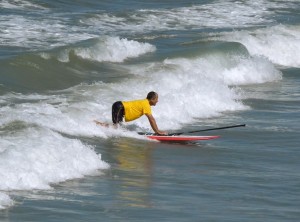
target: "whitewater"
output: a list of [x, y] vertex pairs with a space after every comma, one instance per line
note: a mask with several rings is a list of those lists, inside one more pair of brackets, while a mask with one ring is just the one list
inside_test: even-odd
[[[16, 220], [21, 219], [15, 210], [34, 207], [49, 198], [59, 205], [66, 199], [75, 204], [75, 195], [99, 205], [103, 200], [105, 210], [94, 217], [85, 211], [81, 214], [93, 221], [97, 216], [124, 221], [124, 214], [129, 213], [129, 219], [146, 220], [155, 214], [161, 219], [166, 217], [173, 207], [181, 209], [189, 198], [197, 203], [196, 197], [208, 193], [198, 207], [208, 205], [219, 200], [216, 194], [221, 188], [210, 190], [206, 187], [225, 183], [225, 188], [230, 190], [228, 199], [235, 199], [229, 209], [215, 204], [215, 209], [225, 214], [224, 218], [239, 222], [238, 214], [244, 211], [249, 215], [256, 211], [240, 188], [243, 184], [252, 189], [246, 180], [260, 188], [267, 185], [254, 182], [266, 180], [258, 174], [258, 179], [251, 180], [255, 173], [248, 173], [257, 165], [276, 182], [286, 177], [268, 169], [287, 172], [284, 168], [294, 169], [298, 163], [290, 167], [298, 142], [296, 138], [299, 103], [300, 34], [299, 2], [294, 0], [284, 1], [277, 0], [233, 1], [200, 1], [196, 3], [182, 1], [171, 4], [167, 1], [156, 2], [132, 1], [99, 2], [92, 0], [71, 2], [67, 0], [58, 2], [46, 1], [13, 1], [3, 0], [0, 4], [0, 136], [0, 209]], [[194, 130], [205, 126], [209, 127], [246, 122], [248, 128], [244, 134], [237, 129], [222, 135], [223, 142], [190, 145], [198, 148], [186, 150], [179, 145], [178, 156], [170, 151], [170, 145], [150, 142], [135, 132], [142, 131], [152, 131], [147, 118], [143, 117], [118, 129], [98, 127], [93, 120], [111, 123], [111, 104], [116, 101], [143, 99], [150, 90], [159, 93], [159, 103], [151, 109], [160, 129], [170, 132]], [[282, 210], [282, 220], [299, 218], [293, 200], [288, 194], [296, 189], [292, 183], [286, 185], [288, 193], [277, 206]], [[187, 189], [180, 187], [183, 177], [191, 184], [203, 181], [207, 176], [205, 170], [221, 177], [219, 182], [210, 177], [200, 194], [195, 186]], [[73, 189], [69, 182], [83, 180], [79, 184], [84, 187], [88, 185], [96, 193], [101, 192], [105, 198], [91, 194], [81, 195], [83, 187], [69, 196], [62, 189]], [[256, 200], [252, 203], [274, 212], [272, 194], [265, 201]], [[176, 221], [186, 218], [193, 220], [201, 215], [196, 210], [188, 209], [188, 214], [170, 217]], [[242, 181], [226, 186], [227, 179], [240, 170], [250, 177], [245, 179], [241, 172], [235, 175]], [[276, 163], [266, 157], [272, 154], [276, 160], [275, 151], [282, 152], [283, 158]], [[203, 213], [205, 219], [214, 219], [215, 212], [208, 210]], [[290, 138], [286, 143], [287, 151], [279, 150], [285, 138]], [[175, 185], [168, 196], [164, 184]], [[263, 221], [277, 221], [263, 212]], [[153, 172], [141, 171], [147, 164], [154, 168]], [[291, 206], [290, 218], [284, 208], [285, 203]], [[28, 216], [27, 221], [41, 220], [41, 216], [33, 217]], [[242, 209], [238, 209], [235, 198], [242, 200]], [[290, 176], [298, 181], [296, 174], [291, 169]], [[138, 216], [142, 205], [145, 217]], [[52, 206], [47, 213], [52, 214], [57, 208]], [[80, 207], [75, 205], [71, 212], [80, 211]], [[67, 209], [59, 218], [68, 217]], [[174, 206], [177, 196], [181, 206]], [[37, 193], [45, 197], [30, 198]], [[194, 169], [183, 174], [179, 173], [189, 168]], [[270, 191], [278, 192], [277, 188], [271, 186]], [[171, 208], [157, 209], [165, 204]], [[195, 153], [200, 146], [203, 153]], [[166, 195], [164, 203], [159, 195]], [[149, 161], [148, 152], [154, 153]], [[177, 189], [187, 196], [181, 197]], [[168, 154], [173, 157], [172, 161], [167, 159]], [[236, 157], [232, 159], [225, 151]], [[240, 169], [242, 159], [246, 161]], [[263, 164], [259, 158], [266, 158]], [[108, 213], [113, 208], [113, 216]], [[46, 222], [52, 217], [46, 216]], [[145, 204], [149, 198], [151, 203]]]

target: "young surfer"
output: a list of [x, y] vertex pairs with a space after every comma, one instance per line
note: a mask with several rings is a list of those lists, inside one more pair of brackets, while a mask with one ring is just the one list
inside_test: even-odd
[[[125, 117], [125, 122], [133, 121], [134, 120], [139, 118], [143, 115], [146, 115], [153, 130], [156, 134], [161, 135], [167, 135], [167, 133], [163, 131], [159, 130], [155, 119], [152, 114], [151, 106], [155, 106], [158, 101], [158, 95], [156, 92], [150, 91], [147, 96], [146, 99], [130, 101], [119, 101], [115, 102], [112, 106], [112, 120], [114, 125], [116, 125], [122, 122], [123, 122], [123, 118]], [[98, 121], [94, 121], [98, 124], [104, 126], [108, 126], [108, 124], [102, 123]]]

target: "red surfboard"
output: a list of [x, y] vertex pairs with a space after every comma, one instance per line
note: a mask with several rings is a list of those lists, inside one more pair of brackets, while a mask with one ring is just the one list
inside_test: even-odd
[[145, 135], [147, 138], [160, 141], [179, 141], [183, 142], [184, 141], [194, 141], [209, 140], [216, 139], [220, 137], [221, 136], [197, 136], [179, 135], [171, 135], [167, 136], [153, 135]]

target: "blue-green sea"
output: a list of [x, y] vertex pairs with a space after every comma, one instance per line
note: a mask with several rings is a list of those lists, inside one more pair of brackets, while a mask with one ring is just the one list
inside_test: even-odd
[[[300, 133], [300, 5], [298, 0], [225, 0], [171, 1], [119, 0], [113, 1], [81, 0], [72, 1], [68, 0], [53, 1], [47, 0], [0, 0], [0, 221], [6, 222], [23, 221], [71, 221], [165, 221], [180, 222], [184, 221], [275, 222], [300, 221]], [[152, 132], [146, 116], [117, 128], [112, 127], [106, 128], [95, 124], [94, 120], [111, 124], [111, 106], [116, 101], [144, 99], [149, 91], [157, 91], [160, 100], [152, 110], [159, 129], [169, 132], [182, 132], [188, 135], [220, 135], [219, 139], [186, 143], [163, 143], [148, 139], [136, 132]], [[187, 132], [234, 125], [246, 123], [246, 127], [241, 127], [192, 133]]]

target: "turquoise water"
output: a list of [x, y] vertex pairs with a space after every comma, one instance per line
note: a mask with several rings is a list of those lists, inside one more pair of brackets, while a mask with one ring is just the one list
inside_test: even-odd
[[[299, 140], [300, 30], [299, 1], [179, 1], [175, 2], [165, 1], [75, 1], [0, 1], [0, 116], [0, 221], [228, 221], [300, 221]], [[146, 118], [125, 124], [124, 129], [107, 129], [95, 125], [93, 120], [111, 122], [111, 106], [114, 101], [144, 98], [151, 89], [159, 93], [159, 103], [152, 110], [160, 129], [170, 132], [183, 132], [246, 123], [246, 127], [198, 133], [192, 135], [220, 135], [220, 139], [186, 144], [178, 143], [161, 143], [147, 140], [135, 132], [142, 131], [152, 131]]]

